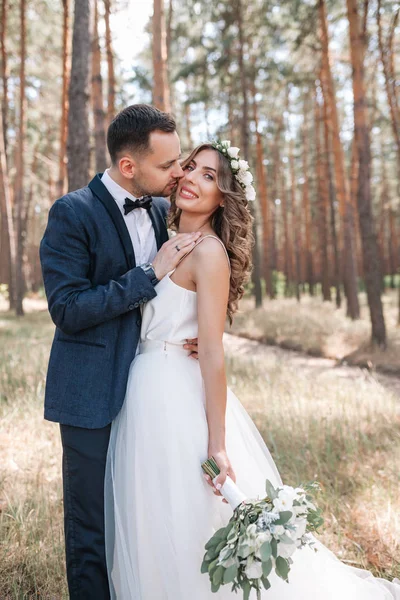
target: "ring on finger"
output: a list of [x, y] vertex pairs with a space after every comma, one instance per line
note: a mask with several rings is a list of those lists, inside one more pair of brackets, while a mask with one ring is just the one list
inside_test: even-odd
[[175, 248], [177, 251], [178, 253], [180, 250], [180, 249], [178, 245], [176, 245]]

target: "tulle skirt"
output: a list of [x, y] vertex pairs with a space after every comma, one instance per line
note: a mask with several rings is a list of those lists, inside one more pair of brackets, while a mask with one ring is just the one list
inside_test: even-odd
[[[112, 599], [121, 600], [231, 600], [242, 597], [230, 591], [230, 586], [222, 586], [217, 594], [212, 594], [208, 576], [200, 573], [205, 544], [215, 530], [227, 524], [233, 510], [216, 497], [203, 478], [200, 463], [207, 458], [208, 437], [203, 383], [198, 362], [190, 358], [182, 348], [164, 351], [156, 344], [149, 343], [132, 363], [123, 408], [112, 425], [105, 480], [105, 516], [107, 561]], [[318, 551], [306, 548], [295, 553], [288, 583], [271, 575], [272, 588], [262, 593], [262, 600], [400, 600], [400, 585], [374, 578], [367, 572], [346, 566], [321, 544], [317, 543]], [[281, 482], [276, 466], [257, 429], [235, 395], [228, 389], [226, 424], [226, 442], [228, 455], [235, 471], [238, 485], [248, 497], [264, 496], [266, 478], [275, 485]]]

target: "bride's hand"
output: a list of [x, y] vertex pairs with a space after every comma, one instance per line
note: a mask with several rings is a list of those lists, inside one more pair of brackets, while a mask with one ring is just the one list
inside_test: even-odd
[[[209, 452], [209, 458], [213, 457], [215, 460], [220, 470], [220, 473], [217, 478], [214, 484], [211, 478], [207, 474], [205, 477], [210, 486], [213, 488], [215, 495], [222, 496], [219, 491], [225, 482], [227, 475], [236, 483], [236, 476], [233, 469], [229, 459], [225, 450], [221, 450], [219, 451], [215, 451]], [[226, 502], [225, 498], [222, 502]]]

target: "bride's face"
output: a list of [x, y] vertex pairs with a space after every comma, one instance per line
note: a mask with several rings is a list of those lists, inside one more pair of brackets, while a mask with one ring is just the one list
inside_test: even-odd
[[218, 156], [216, 151], [210, 149], [206, 149], [199, 152], [189, 164], [184, 167], [184, 176], [180, 181], [178, 187], [175, 200], [177, 207], [186, 212], [200, 214], [206, 216], [211, 216], [219, 206], [223, 205], [223, 196], [217, 185]]

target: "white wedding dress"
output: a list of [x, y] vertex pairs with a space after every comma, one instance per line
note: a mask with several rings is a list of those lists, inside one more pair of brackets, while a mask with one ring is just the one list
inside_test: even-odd
[[[212, 594], [208, 576], [200, 573], [205, 544], [214, 531], [227, 523], [233, 511], [216, 496], [203, 478], [200, 463], [207, 458], [208, 434], [203, 383], [198, 361], [190, 358], [182, 346], [187, 339], [197, 337], [197, 294], [178, 286], [168, 274], [157, 286], [157, 295], [144, 308], [139, 352], [131, 366], [124, 405], [112, 426], [106, 471], [105, 498], [106, 550], [112, 599], [122, 600], [241, 600], [242, 594], [232, 593], [229, 585], [222, 586], [217, 594]], [[317, 553], [307, 548], [296, 552], [288, 583], [271, 575], [272, 588], [261, 593], [264, 600], [400, 600], [400, 585], [377, 579], [367, 572], [346, 566], [319, 543]], [[280, 484], [281, 480], [273, 459], [255, 426], [235, 395], [228, 389], [226, 420], [226, 440], [227, 452], [237, 477], [237, 484], [248, 497], [263, 496], [267, 477], [274, 484]]]

